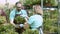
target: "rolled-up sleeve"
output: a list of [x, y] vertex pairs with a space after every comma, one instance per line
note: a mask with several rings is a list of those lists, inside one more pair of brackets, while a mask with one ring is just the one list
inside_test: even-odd
[[34, 18], [30, 17], [28, 21], [28, 24], [32, 24], [34, 22]]
[[25, 10], [22, 11], [23, 14], [22, 15], [23, 17], [27, 17], [27, 11]]
[[14, 20], [15, 14], [15, 12], [13, 11], [11, 11], [10, 16], [10, 20]]

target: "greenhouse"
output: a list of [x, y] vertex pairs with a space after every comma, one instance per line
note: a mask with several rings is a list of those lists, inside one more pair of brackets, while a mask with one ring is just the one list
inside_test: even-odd
[[[24, 14], [24, 16], [23, 17], [19, 15], [18, 17], [15, 18], [14, 16], [14, 19], [15, 21], [14, 22], [18, 23], [16, 26], [16, 27], [12, 25], [10, 22], [10, 15], [14, 15], [14, 11], [13, 14], [12, 14], [12, 10], [16, 9], [16, 8], [19, 8], [19, 7], [16, 7], [18, 4], [15, 3], [18, 2], [18, 1], [21, 2], [22, 5], [24, 6], [21, 6], [23, 10], [23, 11], [26, 10], [28, 17], [31, 17], [33, 14], [34, 13], [34, 9], [33, 8], [34, 5], [40, 5], [43, 12], [42, 18], [43, 17], [43, 25], [42, 25], [43, 34], [60, 34], [60, 15], [59, 15], [60, 14], [60, 4], [59, 3], [60, 3], [59, 0], [0, 0], [0, 34], [39, 34], [39, 31], [38, 30], [35, 30], [35, 31], [31, 30], [31, 25], [28, 24], [28, 25], [24, 26], [24, 24], [26, 20], [24, 19], [24, 16], [27, 16]], [[15, 29], [17, 29], [18, 28], [19, 32], [16, 32]], [[19, 29], [20, 28], [20, 26], [24, 26], [23, 28]], [[13, 19], [11, 18], [12, 19], [11, 22], [12, 22]], [[15, 11], [18, 14], [18, 12]], [[40, 34], [42, 34], [41, 31]], [[15, 6], [15, 4], [17, 5]], [[24, 13], [24, 12], [21, 12]], [[29, 18], [28, 18], [29, 21]], [[21, 25], [18, 25], [21, 24]], [[21, 32], [21, 33], [18, 33]], [[19, 22], [21, 22], [19, 23]], [[58, 5], [59, 4], [59, 5]], [[39, 8], [39, 7], [38, 7]], [[37, 10], [38, 10], [38, 9]], [[38, 12], [38, 11], [37, 11]], [[33, 20], [33, 19], [32, 19]], [[29, 25], [29, 26], [28, 25]]]

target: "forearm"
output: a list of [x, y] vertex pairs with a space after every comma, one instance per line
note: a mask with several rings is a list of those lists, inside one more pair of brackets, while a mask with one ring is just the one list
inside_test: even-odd
[[28, 22], [29, 18], [27, 15], [25, 18], [26, 22]]
[[14, 20], [10, 20], [10, 23], [14, 26], [15, 26], [14, 22], [12, 21]]

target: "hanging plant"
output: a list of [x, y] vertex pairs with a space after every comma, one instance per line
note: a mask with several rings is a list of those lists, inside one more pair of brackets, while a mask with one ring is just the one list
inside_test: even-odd
[[24, 4], [24, 5], [28, 5], [31, 6], [36, 4], [40, 4], [40, 1], [42, 0], [26, 0]]
[[49, 2], [53, 5], [51, 6], [57, 6], [58, 5], [58, 1], [56, 0], [52, 0]]
[[58, 4], [57, 0], [44, 0], [43, 3], [44, 1], [44, 6], [57, 6]]

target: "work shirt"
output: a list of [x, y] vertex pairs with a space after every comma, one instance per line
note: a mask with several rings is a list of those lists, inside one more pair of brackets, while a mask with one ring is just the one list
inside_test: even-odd
[[27, 14], [26, 10], [22, 10], [18, 12], [15, 8], [14, 10], [11, 11], [10, 16], [10, 20], [14, 20], [16, 14], [19, 14], [23, 16], [21, 17], [26, 17], [27, 15]]
[[43, 17], [40, 15], [36, 15], [38, 14], [31, 16], [28, 21], [28, 23], [31, 27], [32, 30], [35, 30], [41, 26], [42, 26], [43, 22]]

